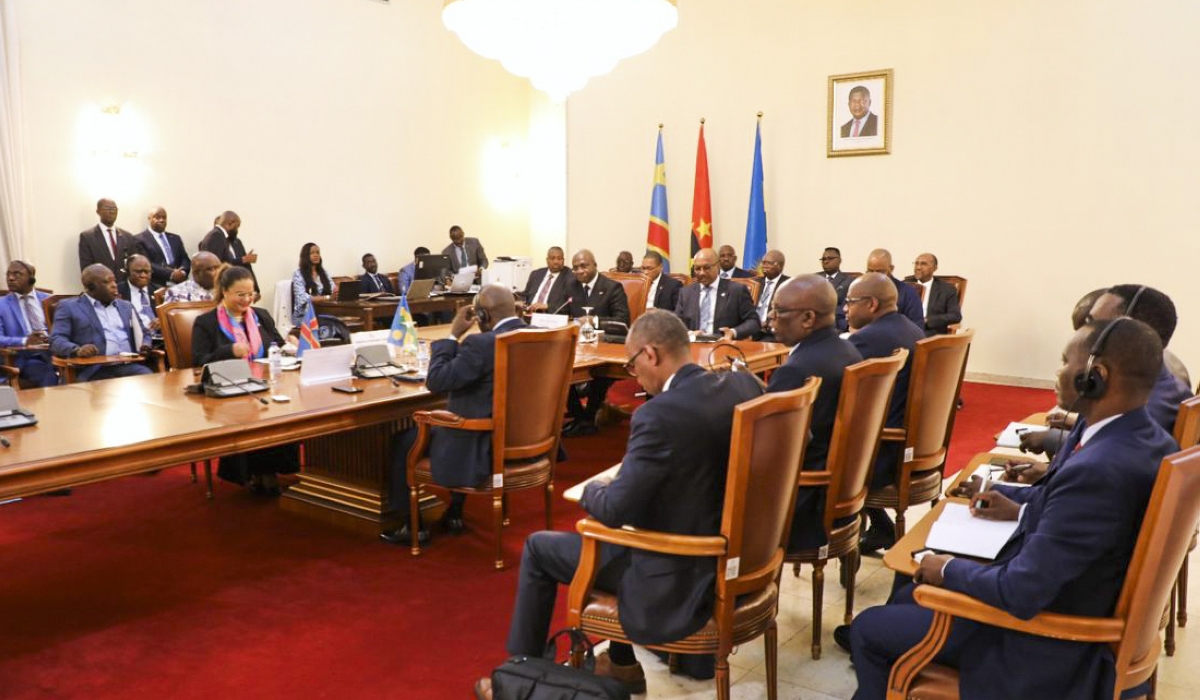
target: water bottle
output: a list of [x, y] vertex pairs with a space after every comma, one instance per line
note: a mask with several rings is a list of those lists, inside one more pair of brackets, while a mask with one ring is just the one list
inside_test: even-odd
[[423, 341], [419, 341], [418, 345], [417, 360], [418, 370], [419, 374], [424, 375], [427, 373], [430, 359], [428, 342]]
[[282, 351], [276, 343], [272, 342], [268, 350], [269, 368], [269, 382], [273, 387], [278, 381], [282, 372]]

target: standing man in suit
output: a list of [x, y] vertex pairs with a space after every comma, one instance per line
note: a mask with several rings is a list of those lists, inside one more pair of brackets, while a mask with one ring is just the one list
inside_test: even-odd
[[719, 275], [721, 279], [740, 278], [751, 278], [755, 275], [750, 271], [736, 266], [738, 257], [734, 247], [727, 245], [722, 245], [718, 252], [718, 257], [720, 265]]
[[156, 315], [156, 307], [153, 296], [159, 287], [152, 282], [152, 265], [146, 256], [138, 254], [130, 257], [128, 267], [128, 279], [118, 284], [118, 293], [121, 298], [131, 303], [145, 328], [153, 331], [159, 329], [159, 322]]
[[[589, 309], [596, 324], [612, 321], [629, 325], [630, 315], [627, 297], [621, 284], [598, 273], [596, 261], [591, 250], [583, 249], [574, 255], [572, 261], [572, 271], [574, 278], [568, 288], [571, 318], [579, 318], [586, 315], [585, 308]], [[563, 436], [574, 437], [595, 434], [598, 430], [595, 420], [613, 379], [595, 378], [588, 382], [584, 391], [577, 385], [573, 385], [568, 397], [568, 408], [571, 418], [563, 430]], [[586, 405], [582, 402], [586, 391]]]
[[[981, 563], [942, 554], [923, 558], [914, 580], [971, 596], [1025, 620], [1043, 611], [1084, 616], [1110, 616], [1117, 602], [1162, 458], [1178, 449], [1173, 440], [1147, 413], [1146, 402], [1161, 365], [1162, 345], [1154, 331], [1139, 321], [1122, 319], [1110, 322], [1092, 322], [1076, 333], [1065, 349], [1057, 383], [1058, 405], [1079, 410], [1080, 420], [1068, 438], [1064, 456], [1040, 485], [1019, 490], [1002, 484], [981, 494], [969, 489], [974, 517], [1020, 521], [1017, 530], [992, 563]], [[1077, 700], [1114, 697], [1114, 660], [1109, 645], [1056, 640], [1020, 634], [958, 617], [936, 662], [959, 668], [961, 697], [990, 699], [1039, 697]], [[913, 603], [911, 585], [898, 591], [890, 604], [867, 609], [852, 623], [850, 645], [859, 686], [855, 699], [884, 699], [891, 664], [928, 632], [933, 613]], [[1037, 663], [1013, 664], [1012, 659], [1037, 659]]]
[[525, 307], [528, 312], [561, 312], [568, 298], [568, 290], [572, 276], [565, 272], [565, 256], [562, 248], [555, 246], [548, 250], [546, 258], [546, 266], [535, 270], [531, 273], [524, 291]]
[[844, 304], [848, 289], [852, 280], [850, 276], [840, 270], [842, 260], [840, 250], [835, 247], [827, 247], [819, 260], [822, 266], [822, 274], [835, 289], [838, 299], [835, 324], [839, 331], [844, 332], [849, 329], [844, 312]]
[[[100, 355], [115, 355], [134, 352], [143, 353], [150, 351], [146, 331], [130, 303], [118, 297], [116, 277], [104, 264], [96, 263], [84, 269], [80, 278], [86, 292], [81, 296], [61, 301], [55, 311], [50, 338], [51, 350], [55, 356], [85, 358]], [[152, 373], [149, 368], [139, 363], [110, 364], [82, 367], [76, 374], [80, 382]]]
[[[863, 275], [852, 283], [845, 304], [851, 332], [850, 341], [865, 359], [890, 356], [898, 347], [910, 350], [910, 356], [898, 374], [884, 427], [898, 428], [904, 425], [913, 352], [917, 342], [925, 337], [924, 331], [897, 310], [896, 285], [884, 274], [870, 272]], [[895, 540], [895, 528], [893, 522], [883, 508], [866, 508], [865, 512], [870, 520], [870, 526], [862, 539], [861, 548], [864, 553], [891, 546]], [[895, 483], [897, 462], [901, 446], [897, 441], [880, 444], [869, 489], [876, 490]], [[908, 284], [900, 284], [912, 291]]]
[[673, 312], [677, 304], [679, 293], [684, 284], [664, 273], [662, 255], [653, 251], [648, 251], [644, 256], [641, 267], [642, 272], [647, 278], [649, 286], [647, 292], [648, 308], [656, 308]]
[[[49, 339], [42, 300], [50, 295], [35, 290], [36, 270], [33, 265], [20, 260], [14, 260], [8, 266], [6, 276], [8, 294], [0, 298], [0, 346], [21, 348], [48, 344]], [[49, 352], [36, 350], [20, 351], [16, 356], [16, 366], [20, 371], [20, 382], [24, 388], [52, 386], [58, 384], [58, 377]]]
[[921, 253], [914, 262], [914, 276], [904, 281], [919, 284], [923, 289], [921, 296], [925, 333], [929, 336], [949, 333], [948, 325], [960, 323], [962, 319], [957, 289], [954, 285], [933, 277], [939, 265], [936, 256], [931, 253]]
[[147, 229], [136, 236], [136, 241], [139, 253], [148, 258], [152, 268], [152, 281], [156, 286], [172, 285], [184, 282], [190, 273], [190, 260], [180, 236], [166, 231], [167, 221], [167, 213], [163, 207], [156, 207], [149, 211]]
[[882, 248], [871, 251], [867, 261], [867, 272], [873, 272], [882, 274], [888, 277], [896, 288], [897, 294], [897, 307], [900, 313], [906, 316], [921, 329], [925, 329], [924, 315], [919, 294], [909, 285], [894, 276], [894, 266], [890, 252]]
[[[580, 504], [590, 515], [609, 527], [631, 526], [642, 529], [694, 535], [714, 535], [719, 533], [734, 407], [763, 393], [752, 377], [743, 373], [708, 373], [692, 362], [687, 330], [675, 316], [662, 310], [649, 310], [633, 325], [626, 343], [627, 369], [653, 398], [634, 414], [620, 473], [613, 479], [596, 479], [586, 486]], [[676, 557], [602, 544], [596, 587], [618, 594], [621, 629], [634, 644], [657, 644], [677, 640], [699, 630], [712, 616], [715, 567], [713, 558]], [[573, 578], [581, 550], [581, 538], [576, 532], [536, 532], [526, 540], [507, 646], [508, 653], [540, 657], [549, 632], [558, 586]], [[613, 643], [597, 662], [596, 673], [621, 679], [632, 692], [645, 692], [645, 676], [629, 645]], [[695, 665], [681, 669], [695, 677], [711, 676], [712, 656], [687, 656]], [[491, 698], [490, 680], [484, 679], [476, 684], [476, 697]]]
[[[863, 360], [860, 351], [849, 342], [840, 338], [835, 323], [836, 293], [821, 275], [801, 275], [781, 286], [775, 294], [770, 314], [777, 341], [793, 347], [787, 362], [772, 373], [767, 392], [781, 392], [801, 388], [812, 375], [823, 380], [813, 406], [809, 441], [805, 449], [803, 470], [823, 470], [829, 450], [845, 368]], [[826, 488], [800, 488], [797, 498], [788, 549], [792, 551], [819, 547], [827, 544], [823, 522]]]
[[753, 336], [759, 340], [774, 340], [773, 332], [769, 321], [768, 314], [773, 298], [777, 291], [788, 281], [789, 277], [782, 274], [786, 260], [784, 255], [779, 250], [770, 250], [765, 254], [760, 263], [763, 275], [760, 279], [760, 297], [756, 308], [756, 312], [760, 320], [761, 330]]
[[706, 334], [723, 334], [726, 339], [743, 339], [751, 337], [760, 330], [760, 323], [748, 288], [742, 284], [719, 278], [717, 256], [712, 249], [702, 249], [693, 258], [693, 274], [696, 281], [681, 290], [675, 311], [688, 329]]
[[488, 259], [481, 243], [477, 238], [465, 237], [464, 230], [459, 226], [455, 225], [450, 228], [449, 233], [451, 244], [445, 247], [441, 253], [450, 257], [452, 271], [456, 273], [463, 267], [475, 265], [479, 272], [488, 267]]
[[362, 293], [373, 293], [396, 294], [388, 277], [378, 273], [378, 264], [374, 254], [368, 253], [362, 256], [362, 265], [365, 273], [359, 277], [361, 288]]
[[[493, 400], [495, 337], [499, 334], [524, 328], [525, 324], [517, 316], [512, 292], [502, 285], [494, 284], [482, 288], [474, 304], [460, 307], [452, 323], [450, 337], [432, 342], [426, 385], [431, 392], [448, 394], [447, 410], [467, 419], [492, 417]], [[477, 485], [490, 478], [492, 467], [492, 437], [490, 433], [442, 429], [434, 426], [429, 449], [430, 464], [435, 483], [452, 487]], [[409, 516], [409, 486], [407, 482], [407, 456], [416, 439], [416, 428], [398, 434], [392, 456], [390, 501], [404, 524], [400, 529], [380, 534], [384, 542], [405, 546], [410, 543]], [[455, 492], [441, 522], [451, 534], [460, 534], [464, 528], [462, 517], [465, 494]], [[429, 534], [422, 525], [418, 540], [429, 541]], [[480, 332], [468, 335], [467, 331], [477, 324]]]
[[853, 119], [841, 126], [840, 132], [841, 138], [873, 137], [878, 135], [877, 116], [870, 111], [871, 101], [869, 90], [865, 86], [859, 85], [851, 89], [848, 99], [848, 107]]
[[257, 262], [257, 255], [252, 248], [248, 253], [243, 242], [239, 237], [240, 218], [234, 211], [227, 211], [218, 217], [216, 225], [201, 241], [198, 249], [213, 253], [220, 261], [245, 268], [250, 271], [253, 278], [256, 294], [262, 295], [252, 265]]
[[100, 199], [97, 203], [97, 214], [100, 220], [97, 226], [79, 233], [78, 256], [81, 271], [93, 264], [102, 264], [110, 270], [119, 281], [125, 281], [127, 258], [137, 252], [137, 244], [132, 234], [115, 226], [118, 210], [116, 203], [110, 199]]

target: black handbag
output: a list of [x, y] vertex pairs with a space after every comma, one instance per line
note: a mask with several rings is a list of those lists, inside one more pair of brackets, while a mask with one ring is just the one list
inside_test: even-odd
[[[566, 629], [555, 634], [548, 643], [545, 657], [514, 656], [492, 671], [493, 700], [630, 700], [630, 693], [622, 683], [616, 679], [596, 676], [592, 673], [595, 663], [594, 646], [579, 629]], [[585, 661], [582, 669], [556, 663], [558, 637], [566, 636], [572, 643], [585, 648]]]

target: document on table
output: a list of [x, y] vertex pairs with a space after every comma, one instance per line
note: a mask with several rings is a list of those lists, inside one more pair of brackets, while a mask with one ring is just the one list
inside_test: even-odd
[[972, 476], [977, 476], [986, 481], [990, 480], [997, 484], [1015, 487], [1029, 487], [1031, 484], [1009, 481], [1002, 481], [999, 477], [1003, 475], [1003, 471], [995, 472], [992, 471], [995, 467], [989, 463], [983, 463], [973, 472]]
[[1018, 527], [1019, 521], [994, 521], [976, 517], [971, 514], [968, 505], [956, 503], [947, 503], [942, 513], [934, 523], [926, 540], [926, 547], [939, 551], [993, 560]]
[[1008, 448], [1020, 448], [1020, 435], [1027, 432], [1043, 432], [1048, 429], [1046, 425], [1027, 424], [1011, 422], [1004, 430], [997, 439], [997, 446]]
[[607, 478], [615, 478], [621, 467], [621, 462], [569, 488], [563, 492], [564, 499], [575, 502], [579, 502], [588, 483], [598, 479]]

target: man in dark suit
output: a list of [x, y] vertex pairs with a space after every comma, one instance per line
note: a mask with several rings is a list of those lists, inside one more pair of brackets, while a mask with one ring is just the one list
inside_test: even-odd
[[450, 257], [452, 272], [458, 272], [460, 268], [475, 265], [478, 269], [477, 274], [488, 267], [488, 259], [481, 243], [477, 238], [467, 238], [460, 226], [455, 225], [450, 228], [449, 233], [451, 244], [445, 247], [441, 253]]
[[[896, 286], [887, 276], [879, 273], [866, 273], [852, 283], [845, 304], [850, 327], [853, 331], [850, 340], [864, 359], [890, 356], [897, 348], [906, 348], [912, 353], [917, 342], [925, 337], [923, 330], [897, 311]], [[883, 509], [869, 508], [864, 511], [870, 519], [870, 527], [863, 537], [861, 547], [864, 553], [891, 546], [895, 539], [894, 523]], [[874, 490], [894, 483], [900, 447], [899, 442], [881, 443], [875, 463], [870, 488]], [[886, 427], [902, 427], [904, 423], [912, 358], [911, 354], [898, 374], [885, 424]]]
[[649, 286], [647, 292], [647, 308], [656, 308], [673, 312], [676, 307], [679, 293], [683, 286], [682, 282], [665, 273], [663, 267], [663, 258], [658, 252], [648, 251], [644, 256], [641, 267], [642, 272], [647, 278]]
[[737, 254], [733, 247], [728, 245], [722, 245], [718, 252], [718, 258], [720, 266], [719, 275], [721, 279], [740, 278], [751, 278], [755, 276], [753, 272], [737, 267], [736, 263], [738, 258]]
[[882, 274], [888, 277], [896, 288], [897, 294], [897, 307], [899, 312], [910, 319], [918, 328], [925, 329], [924, 314], [920, 297], [915, 289], [894, 276], [894, 266], [890, 252], [882, 248], [871, 251], [867, 261], [867, 272], [874, 272]]
[[839, 248], [833, 247], [827, 247], [819, 260], [822, 266], [822, 274], [835, 289], [838, 300], [835, 324], [839, 331], [845, 332], [848, 328], [844, 311], [844, 304], [848, 289], [852, 280], [851, 276], [841, 271], [840, 267], [842, 259]]
[[102, 264], [110, 270], [120, 282], [126, 278], [126, 260], [137, 251], [137, 244], [132, 234], [115, 226], [118, 208], [114, 201], [109, 199], [100, 199], [97, 203], [97, 214], [100, 220], [97, 226], [79, 233], [78, 256], [81, 271], [93, 264]]
[[[613, 479], [597, 479], [586, 486], [580, 504], [594, 518], [611, 527], [632, 526], [636, 528], [693, 535], [713, 535], [719, 532], [734, 406], [762, 394], [753, 377], [743, 373], [708, 373], [692, 362], [686, 328], [671, 313], [650, 309], [635, 322], [625, 346], [628, 370], [653, 398], [634, 414], [620, 473]], [[601, 564], [595, 585], [618, 595], [621, 626], [629, 639], [638, 644], [666, 643], [686, 636], [701, 628], [712, 615], [715, 565], [713, 558], [676, 557], [601, 544]], [[554, 612], [558, 585], [573, 578], [582, 544], [576, 532], [537, 532], [526, 539], [507, 647], [508, 653], [541, 656]], [[644, 692], [645, 677], [629, 645], [613, 643], [599, 661], [596, 672], [622, 679], [630, 689]], [[682, 669], [690, 675], [703, 676], [713, 657], [691, 657], [695, 665]], [[490, 684], [486, 678], [476, 685], [477, 697], [490, 698]]]
[[152, 268], [152, 282], [159, 286], [182, 283], [189, 277], [191, 261], [180, 236], [166, 231], [167, 215], [163, 207], [156, 207], [149, 212], [147, 229], [136, 236], [138, 251], [149, 260]]
[[160, 288], [152, 282], [152, 267], [149, 259], [145, 256], [139, 254], [130, 257], [128, 267], [128, 279], [118, 284], [118, 295], [123, 299], [131, 303], [145, 328], [153, 331], [159, 329], [159, 322], [156, 315], [156, 305], [154, 301], [154, 294]]
[[[512, 292], [501, 285], [494, 284], [483, 287], [478, 296], [478, 304], [460, 307], [452, 323], [449, 337], [433, 342], [425, 386], [432, 392], [448, 394], [446, 409], [466, 419], [492, 417], [493, 400], [495, 337], [499, 334], [524, 328], [525, 324], [517, 316]], [[453, 487], [478, 485], [490, 477], [492, 468], [491, 433], [443, 429], [434, 427], [429, 448], [430, 468], [436, 484]], [[410, 543], [409, 518], [409, 490], [406, 467], [407, 455], [416, 438], [416, 429], [410, 429], [398, 435], [392, 452], [390, 501], [404, 524], [400, 529], [381, 534], [385, 542], [405, 546]], [[460, 534], [464, 528], [462, 517], [465, 494], [454, 493], [441, 523], [453, 534]], [[423, 526], [418, 538], [423, 541], [430, 539]], [[467, 331], [477, 324], [481, 332], [468, 335]]]
[[257, 262], [257, 255], [252, 248], [248, 253], [243, 242], [239, 237], [240, 218], [234, 211], [226, 211], [219, 217], [215, 226], [202, 240], [199, 245], [199, 250], [213, 253], [222, 262], [246, 268], [254, 278], [256, 294], [261, 292], [252, 265]]
[[[20, 260], [14, 260], [9, 264], [6, 275], [8, 294], [0, 298], [0, 346], [8, 348], [20, 348], [48, 344], [47, 326], [42, 301], [50, 295], [35, 290], [36, 270], [33, 265]], [[20, 371], [20, 382], [24, 388], [52, 386], [58, 384], [58, 377], [49, 352], [38, 350], [24, 350], [16, 354], [16, 366]]]
[[[860, 352], [849, 342], [840, 338], [835, 323], [836, 293], [822, 276], [813, 274], [794, 278], [776, 291], [770, 313], [776, 341], [793, 347], [788, 362], [773, 372], [767, 388], [768, 393], [798, 389], [813, 375], [823, 380], [813, 406], [809, 440], [805, 451], [803, 468], [807, 470], [824, 470], [835, 420], [845, 368], [863, 360]], [[792, 551], [827, 545], [823, 523], [826, 488], [803, 488], [798, 493], [788, 548]]]
[[565, 271], [565, 255], [562, 248], [555, 246], [548, 250], [546, 258], [546, 267], [536, 269], [531, 273], [524, 291], [525, 309], [530, 312], [550, 312], [555, 313], [563, 311], [569, 295], [568, 290], [573, 277]]
[[774, 296], [777, 292], [790, 278], [786, 275], [782, 274], [786, 261], [784, 254], [777, 250], [770, 250], [765, 254], [760, 262], [760, 268], [764, 275], [758, 279], [760, 291], [756, 312], [759, 318], [761, 327], [760, 331], [753, 336], [757, 340], [775, 341], [768, 314]]
[[[55, 356], [85, 358], [100, 355], [116, 355], [123, 353], [150, 351], [147, 332], [130, 303], [118, 298], [116, 277], [105, 265], [97, 263], [86, 267], [80, 276], [86, 294], [61, 301], [55, 311], [50, 337], [51, 351]], [[76, 375], [81, 382], [151, 373], [150, 368], [138, 363], [94, 365], [81, 368]]]
[[[598, 273], [596, 262], [592, 251], [584, 249], [574, 255], [572, 261], [573, 278], [568, 289], [570, 316], [574, 318], [585, 317], [589, 308], [594, 323], [601, 324], [611, 321], [629, 325], [630, 313], [627, 298], [621, 284]], [[594, 420], [613, 380], [596, 377], [586, 384], [586, 406], [583, 401], [584, 390], [577, 385], [572, 386], [568, 399], [568, 409], [571, 419], [564, 428], [563, 435], [567, 437], [575, 437], [595, 434], [599, 430]]]
[[936, 256], [931, 253], [921, 253], [914, 262], [914, 275], [904, 281], [922, 287], [921, 297], [925, 331], [927, 336], [949, 333], [948, 325], [960, 323], [962, 319], [957, 289], [954, 285], [934, 277], [938, 264]]
[[848, 104], [852, 119], [840, 127], [840, 138], [872, 137], [878, 135], [878, 123], [877, 116], [870, 111], [871, 99], [869, 91], [865, 86], [859, 85], [851, 89], [848, 100]]
[[361, 293], [382, 293], [391, 295], [396, 293], [388, 277], [378, 273], [378, 264], [374, 254], [368, 253], [362, 256], [362, 265], [365, 273], [359, 276]]
[[[971, 596], [1025, 620], [1043, 611], [1099, 617], [1110, 615], [1117, 602], [1162, 457], [1178, 449], [1169, 435], [1149, 417], [1145, 404], [1161, 365], [1162, 347], [1154, 331], [1138, 321], [1123, 319], [1086, 325], [1068, 343], [1057, 383], [1058, 405], [1079, 410], [1080, 418], [1057, 465], [1039, 485], [1021, 490], [1001, 485], [980, 494], [968, 487], [974, 516], [997, 520], [1020, 520], [1017, 530], [993, 562], [983, 563], [942, 555], [924, 557], [915, 580]], [[1114, 697], [1114, 659], [1109, 645], [1081, 643], [1029, 636], [957, 618], [937, 662], [959, 667], [961, 696], [984, 699], [1045, 697], [1072, 700]], [[884, 698], [890, 665], [927, 633], [933, 613], [912, 603], [910, 586], [898, 591], [890, 604], [868, 609], [856, 617], [849, 636], [861, 700]], [[1076, 383], [1085, 384], [1089, 357], [1098, 386], [1080, 391]], [[1111, 329], [1098, 353], [1093, 349], [1106, 329]], [[1015, 659], [1037, 659], [1037, 663], [1011, 663]]]
[[718, 278], [717, 255], [710, 249], [702, 249], [693, 258], [693, 272], [696, 282], [681, 289], [675, 312], [681, 318], [688, 329], [707, 334], [724, 334], [727, 339], [743, 339], [752, 337], [761, 327], [749, 290], [745, 285]]

